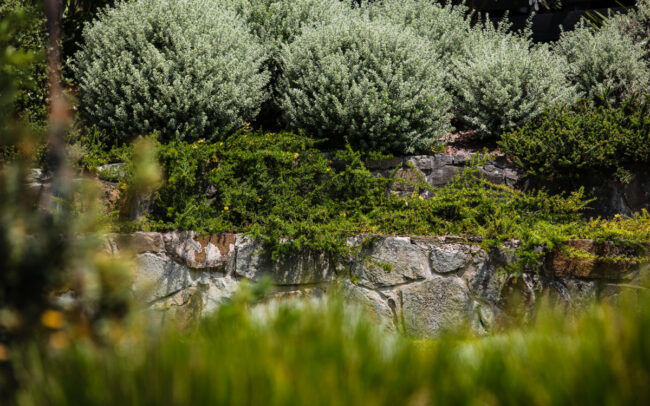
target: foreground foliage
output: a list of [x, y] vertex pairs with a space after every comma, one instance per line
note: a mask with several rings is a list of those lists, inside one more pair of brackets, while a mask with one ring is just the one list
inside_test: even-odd
[[568, 317], [565, 312], [542, 311], [530, 326], [509, 329], [481, 339], [463, 333], [431, 341], [411, 341], [378, 330], [372, 322], [336, 302], [323, 305], [282, 305], [274, 311], [249, 310], [241, 293], [240, 297], [188, 333], [170, 327], [163, 333], [147, 334], [144, 329], [126, 329], [115, 333], [115, 344], [99, 348], [80, 342], [70, 342], [46, 351], [33, 351], [24, 358], [22, 373], [24, 387], [18, 398], [17, 405], [96, 405], [129, 403], [133, 405], [206, 404], [246, 405], [251, 404], [282, 405], [298, 404], [323, 405], [455, 404], [608, 405], [646, 404], [650, 399], [647, 382], [650, 375], [650, 305], [647, 295], [637, 302], [622, 300], [623, 305], [598, 304], [577, 317]]
[[[46, 117], [46, 109], [48, 97], [47, 90], [47, 69], [44, 56], [47, 42], [45, 30], [45, 21], [41, 6], [27, 0], [4, 0], [0, 5], [0, 24], [8, 24], [12, 35], [3, 39], [2, 47], [9, 46], [18, 50], [17, 54], [24, 53], [30, 53], [33, 61], [22, 69], [14, 72], [16, 76], [14, 84], [17, 88], [12, 113], [34, 121], [43, 121]], [[9, 69], [13, 64], [4, 64], [2, 69]]]

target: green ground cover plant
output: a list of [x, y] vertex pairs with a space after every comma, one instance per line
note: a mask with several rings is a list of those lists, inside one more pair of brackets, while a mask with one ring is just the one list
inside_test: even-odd
[[[580, 190], [569, 195], [551, 195], [545, 192], [525, 193], [500, 185], [493, 185], [481, 178], [476, 167], [466, 170], [451, 183], [441, 188], [393, 177], [377, 177], [365, 168], [363, 155], [349, 148], [324, 154], [309, 137], [287, 133], [252, 132], [235, 134], [218, 143], [176, 141], [158, 146], [158, 156], [164, 173], [162, 185], [154, 195], [151, 215], [143, 222], [118, 225], [124, 230], [140, 229], [159, 230], [195, 230], [201, 233], [241, 232], [250, 234], [264, 242], [275, 258], [307, 248], [326, 252], [334, 256], [354, 255], [357, 249], [346, 244], [347, 237], [361, 234], [481, 236], [485, 248], [499, 246], [502, 241], [514, 238], [521, 240], [520, 261], [511, 271], [515, 272], [537, 264], [541, 254], [535, 250], [541, 245], [550, 250], [573, 238], [611, 239], [620, 244], [638, 247], [638, 256], [644, 256], [643, 244], [650, 241], [650, 217], [644, 213], [634, 218], [613, 220], [585, 220], [580, 213], [589, 203]], [[390, 190], [395, 183], [410, 185], [413, 191], [409, 196], [398, 196]], [[433, 197], [425, 199], [420, 196], [425, 190]], [[130, 183], [126, 177], [124, 188]]]
[[554, 190], [570, 190], [586, 184], [602, 183], [603, 179], [612, 178], [622, 182], [629, 182], [630, 170], [647, 168], [650, 163], [650, 94], [633, 94], [623, 99], [619, 105], [613, 105], [605, 100], [595, 105], [589, 100], [583, 100], [572, 106], [562, 105], [549, 109], [538, 119], [513, 132], [503, 134], [499, 144], [503, 152], [511, 156], [516, 164], [526, 171], [529, 177], [538, 183]]
[[164, 139], [181, 138], [194, 134], [197, 138], [211, 138], [217, 133], [228, 134], [255, 118], [263, 101], [268, 97], [264, 89], [268, 81], [268, 73], [260, 69], [265, 53], [237, 14], [214, 0], [140, 0], [131, 2], [122, 2], [101, 12], [95, 22], [84, 29], [84, 44], [75, 57], [74, 68], [80, 89], [80, 115], [84, 123], [102, 128], [108, 136], [106, 143], [125, 142], [136, 136], [158, 131]]

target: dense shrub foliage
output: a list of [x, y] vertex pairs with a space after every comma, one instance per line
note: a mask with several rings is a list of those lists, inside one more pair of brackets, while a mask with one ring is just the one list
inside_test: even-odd
[[498, 136], [501, 132], [511, 130], [535, 118], [547, 107], [561, 101], [572, 102], [575, 98], [574, 88], [566, 82], [567, 65], [563, 59], [553, 54], [546, 45], [533, 46], [527, 37], [515, 35], [507, 35], [487, 28], [485, 32], [471, 47], [469, 58], [454, 61], [453, 73], [449, 76], [454, 93], [454, 105], [456, 117], [470, 127], [476, 129], [482, 136]]
[[28, 0], [3, 0], [0, 4], [0, 20], [7, 19], [5, 23], [9, 23], [9, 16], [20, 14], [20, 20], [12, 20], [10, 24], [14, 25], [11, 37], [6, 39], [6, 45], [25, 52], [31, 52], [38, 63], [32, 63], [25, 69], [20, 69], [14, 83], [18, 90], [13, 105], [14, 113], [32, 121], [41, 122], [45, 120], [46, 114], [46, 108], [48, 100], [47, 69], [45, 58], [46, 42], [47, 44], [45, 21], [43, 14], [42, 7], [36, 3]]
[[330, 22], [339, 19], [343, 14], [351, 12], [347, 5], [338, 0], [236, 0], [231, 2], [233, 6], [246, 20], [250, 31], [273, 52], [279, 49], [282, 44], [291, 43], [306, 27]]
[[[364, 234], [484, 236], [484, 245], [491, 247], [506, 239], [517, 238], [524, 242], [520, 252], [521, 266], [535, 262], [539, 256], [534, 249], [541, 243], [550, 248], [571, 238], [607, 238], [626, 244], [650, 240], [650, 218], [627, 219], [616, 222], [599, 221], [587, 222], [580, 215], [587, 202], [579, 191], [568, 196], [552, 196], [545, 193], [527, 194], [504, 187], [490, 184], [479, 178], [475, 168], [470, 168], [450, 184], [441, 188], [393, 177], [376, 177], [366, 169], [360, 154], [347, 149], [326, 155], [317, 149], [312, 139], [287, 133], [261, 133], [234, 134], [219, 143], [174, 141], [160, 146], [158, 154], [165, 173], [165, 180], [155, 196], [153, 210], [148, 219], [134, 226], [158, 230], [188, 229], [206, 233], [247, 232], [265, 242], [273, 254], [280, 255], [307, 247], [336, 255], [351, 254], [345, 240], [352, 235]], [[414, 190], [409, 196], [401, 197], [389, 192], [395, 183], [410, 185]], [[426, 191], [432, 197], [424, 199], [419, 196]]]
[[263, 65], [271, 74], [268, 90], [271, 96], [262, 107], [256, 124], [266, 127], [276, 128], [281, 125], [280, 120], [281, 110], [277, 102], [277, 93], [276, 89], [281, 70], [279, 59], [279, 52], [283, 46], [292, 42], [305, 28], [328, 23], [346, 18], [352, 11], [348, 5], [338, 0], [222, 0], [223, 3], [234, 8], [245, 20], [250, 31], [264, 47], [265, 52]]
[[123, 2], [101, 13], [98, 20], [84, 31], [84, 45], [75, 58], [75, 69], [81, 90], [81, 115], [85, 122], [105, 129], [112, 137], [111, 141], [124, 140], [136, 135], [159, 131], [164, 138], [212, 137], [217, 133], [225, 134], [243, 125], [254, 118], [266, 96], [264, 88], [268, 80], [268, 74], [260, 71], [264, 50], [254, 39], [238, 16], [214, 0], [140, 0], [132, 2]]
[[556, 46], [559, 54], [564, 56], [569, 64], [568, 79], [577, 86], [577, 90], [585, 97], [594, 98], [607, 92], [609, 99], [615, 100], [630, 92], [646, 90], [650, 83], [650, 70], [643, 58], [645, 52], [643, 44], [634, 41], [632, 37], [624, 34], [618, 26], [607, 19], [602, 27], [593, 27], [582, 23], [572, 31], [562, 33], [561, 37]]
[[503, 151], [512, 156], [517, 164], [527, 171], [529, 175], [541, 183], [559, 188], [570, 187], [591, 182], [600, 182], [613, 174], [621, 181], [626, 181], [629, 176], [627, 169], [648, 167], [650, 163], [650, 94], [629, 96], [617, 107], [606, 105], [593, 106], [589, 101], [582, 101], [571, 107], [561, 106], [548, 110], [536, 121], [527, 124], [519, 130], [503, 135], [500, 144]]
[[362, 8], [373, 20], [388, 21], [404, 27], [408, 27], [431, 42], [432, 47], [447, 65], [451, 60], [466, 57], [471, 44], [479, 38], [475, 37], [479, 31], [471, 27], [471, 14], [466, 6], [449, 4], [445, 5], [426, 0], [384, 0], [380, 1], [362, 2]]
[[627, 23], [624, 27], [624, 33], [633, 37], [635, 41], [645, 46], [646, 54], [646, 60], [650, 60], [650, 0], [638, 0], [636, 5], [637, 9], [629, 14], [629, 19]]
[[426, 149], [449, 130], [451, 98], [443, 87], [444, 71], [432, 55], [429, 45], [410, 31], [391, 24], [371, 22], [364, 18], [348, 18], [331, 24], [309, 29], [281, 52], [281, 61], [284, 72], [279, 85], [279, 100], [287, 125], [294, 129], [302, 129], [317, 137], [327, 138], [335, 145], [342, 145], [345, 138], [355, 146], [364, 149], [409, 153]]
[[623, 35], [628, 36], [636, 43], [641, 45], [645, 51], [645, 60], [650, 63], [650, 0], [638, 0], [636, 4], [636, 8], [628, 8], [625, 13], [613, 15], [607, 20], [607, 24], [612, 25], [617, 27]]

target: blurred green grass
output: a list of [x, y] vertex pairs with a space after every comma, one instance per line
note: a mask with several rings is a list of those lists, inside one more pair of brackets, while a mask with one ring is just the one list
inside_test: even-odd
[[248, 300], [235, 300], [189, 330], [180, 330], [171, 323], [159, 330], [140, 322], [133, 323], [134, 327], [115, 330], [110, 343], [100, 347], [91, 343], [58, 341], [47, 350], [36, 346], [22, 355], [19, 374], [23, 385], [18, 397], [19, 405], [314, 405], [456, 405], [592, 405], [649, 404], [650, 392], [650, 298], [645, 292], [639, 296], [621, 296], [618, 301], [595, 304], [579, 314], [570, 316], [549, 306], [538, 312], [532, 325], [509, 328], [487, 337], [477, 337], [460, 331], [434, 340], [412, 340], [380, 330], [370, 319], [336, 299], [297, 305], [280, 305], [262, 317], [259, 307], [252, 309]]

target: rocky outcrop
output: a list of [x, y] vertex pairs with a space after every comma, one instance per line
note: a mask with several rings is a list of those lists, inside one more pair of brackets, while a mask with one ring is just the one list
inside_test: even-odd
[[[450, 182], [455, 176], [481, 157], [480, 153], [451, 149], [447, 152], [427, 155], [396, 157], [384, 160], [368, 162], [367, 167], [375, 175], [387, 177], [392, 175], [398, 178], [404, 179], [409, 182], [395, 181], [392, 186], [392, 190], [399, 194], [411, 194], [415, 189], [410, 183], [425, 182], [432, 186], [443, 186]], [[623, 183], [612, 180], [607, 180], [588, 189], [589, 195], [597, 198], [584, 213], [593, 217], [599, 216], [610, 217], [619, 214], [630, 216], [644, 209], [650, 210], [650, 171], [644, 170], [630, 173], [629, 182]], [[507, 160], [505, 156], [495, 151], [487, 155], [483, 154], [484, 161], [481, 165], [477, 166], [478, 172], [484, 179], [496, 184], [502, 184], [525, 191], [529, 186], [519, 169]], [[426, 198], [432, 193], [424, 190], [421, 195]]]
[[246, 236], [233, 234], [200, 236], [193, 232], [139, 233], [128, 235], [107, 235], [105, 248], [112, 253], [128, 251], [137, 256], [136, 290], [156, 309], [170, 311], [188, 317], [212, 311], [232, 297], [242, 280], [256, 281], [268, 277], [275, 286], [268, 300], [275, 301], [319, 296], [329, 291], [336, 291], [348, 302], [365, 307], [369, 315], [388, 330], [400, 330], [415, 337], [429, 337], [460, 327], [470, 328], [479, 333], [487, 332], [513, 318], [526, 318], [543, 296], [572, 312], [598, 298], [613, 300], [625, 289], [644, 289], [644, 282], [650, 273], [649, 265], [628, 263], [624, 265], [596, 259], [602, 256], [617, 258], [630, 254], [629, 249], [590, 240], [575, 240], [570, 242], [567, 249], [546, 254], [543, 267], [514, 276], [503, 272], [502, 268], [515, 260], [516, 241], [506, 242], [501, 250], [486, 251], [474, 242], [447, 236], [425, 238], [384, 236], [351, 238], [348, 243], [361, 247], [356, 257], [334, 262], [327, 255], [307, 250], [274, 262], [260, 243]]
[[[378, 161], [367, 162], [367, 167], [373, 174], [388, 177], [392, 176], [412, 182], [425, 182], [432, 186], [443, 186], [448, 183], [461, 172], [479, 158], [479, 153], [459, 152], [454, 154], [441, 153], [433, 155], [424, 155], [399, 157]], [[479, 174], [489, 181], [496, 184], [504, 184], [511, 187], [520, 186], [521, 174], [514, 166], [508, 164], [504, 156], [500, 155], [487, 156], [485, 162], [477, 167]], [[398, 193], [410, 193], [415, 189], [410, 184], [395, 181], [391, 188]], [[431, 193], [426, 191], [421, 194], [426, 197]]]

